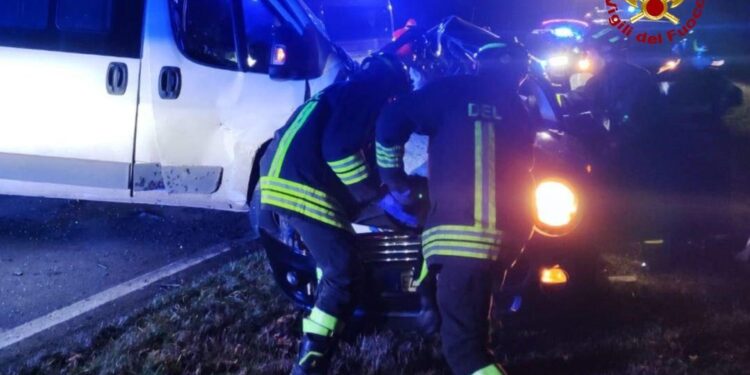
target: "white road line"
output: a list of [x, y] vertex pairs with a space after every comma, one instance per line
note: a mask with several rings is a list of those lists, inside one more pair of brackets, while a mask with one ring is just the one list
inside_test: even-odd
[[0, 332], [0, 350], [26, 339], [34, 335], [86, 313], [103, 305], [146, 287], [156, 282], [211, 259], [229, 251], [229, 246], [221, 250], [190, 259], [178, 261], [120, 284], [65, 307], [54, 311], [46, 315], [6, 331]]

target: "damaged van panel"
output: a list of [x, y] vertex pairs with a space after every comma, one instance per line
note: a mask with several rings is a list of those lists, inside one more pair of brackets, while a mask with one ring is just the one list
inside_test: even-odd
[[211, 194], [217, 191], [221, 185], [223, 172], [223, 168], [215, 166], [162, 166], [157, 163], [141, 163], [135, 165], [133, 176], [133, 191], [143, 191], [164, 190], [170, 194]]

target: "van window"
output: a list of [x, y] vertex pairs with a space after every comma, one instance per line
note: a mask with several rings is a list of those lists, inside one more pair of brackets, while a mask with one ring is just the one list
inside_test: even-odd
[[37, 30], [47, 28], [49, 9], [49, 0], [2, 0], [0, 3], [0, 28], [13, 28]]
[[247, 49], [247, 53], [246, 66], [249, 71], [261, 73], [268, 73], [270, 62], [270, 53], [272, 46], [272, 35], [274, 26], [278, 23], [277, 19], [265, 4], [260, 0], [242, 0], [245, 31], [245, 38]]
[[0, 46], [34, 49], [131, 58], [140, 58], [142, 43], [144, 11], [144, 0], [0, 0]]
[[112, 8], [112, 0], [58, 0], [56, 19], [57, 26], [60, 30], [71, 31], [78, 31], [104, 33], [109, 31], [111, 26]]
[[239, 70], [239, 61], [235, 41], [234, 20], [231, 0], [170, 0], [173, 29], [177, 43], [184, 54], [189, 58], [200, 63], [216, 67], [235, 70]]

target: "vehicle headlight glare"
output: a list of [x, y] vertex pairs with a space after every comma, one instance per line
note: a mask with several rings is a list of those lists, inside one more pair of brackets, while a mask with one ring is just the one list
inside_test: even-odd
[[569, 57], [566, 55], [557, 55], [559, 56], [554, 56], [550, 58], [547, 62], [550, 67], [556, 68], [565, 67], [569, 65], [570, 61], [569, 62]]
[[665, 72], [670, 71], [675, 69], [680, 65], [681, 61], [682, 60], [679, 59], [675, 60], [670, 60], [664, 63], [660, 68], [657, 74], [661, 74]]
[[538, 221], [543, 224], [552, 227], [563, 227], [572, 223], [578, 210], [578, 201], [574, 192], [571, 188], [564, 183], [557, 181], [543, 181], [537, 187], [535, 193], [536, 208]]
[[588, 71], [592, 68], [592, 64], [590, 59], [586, 58], [579, 60], [578, 65], [579, 70], [582, 71]]

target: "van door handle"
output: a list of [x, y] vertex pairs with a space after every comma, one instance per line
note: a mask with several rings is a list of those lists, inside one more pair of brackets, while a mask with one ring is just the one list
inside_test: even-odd
[[161, 69], [159, 77], [158, 87], [160, 98], [167, 100], [173, 100], [179, 97], [181, 90], [181, 72], [179, 67], [170, 67], [166, 66]]
[[106, 86], [108, 94], [119, 96], [124, 95], [127, 89], [128, 83], [128, 69], [126, 64], [118, 62], [113, 62], [108, 65], [106, 80]]

